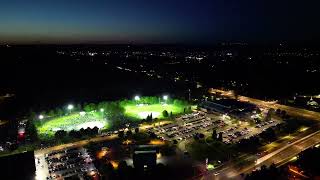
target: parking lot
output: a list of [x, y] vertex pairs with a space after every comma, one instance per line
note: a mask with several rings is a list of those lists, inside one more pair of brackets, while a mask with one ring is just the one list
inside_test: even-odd
[[223, 142], [228, 143], [235, 143], [245, 138], [249, 138], [252, 136], [259, 134], [270, 127], [275, 126], [281, 122], [277, 120], [273, 119], [269, 121], [264, 121], [261, 123], [253, 125], [248, 122], [242, 121], [238, 121], [236, 122], [228, 116], [224, 114], [210, 114], [203, 112], [200, 111], [178, 117], [177, 117], [175, 122], [170, 124], [163, 125], [149, 128], [148, 131], [153, 132], [162, 139], [171, 141], [174, 140], [181, 141], [186, 140], [194, 137], [198, 133], [211, 134], [213, 129], [216, 129], [218, 133], [222, 132]]
[[94, 157], [88, 153], [85, 148], [73, 148], [59, 151], [55, 151], [48, 154], [44, 154], [40, 156], [36, 156], [35, 160], [36, 166], [36, 179], [44, 180], [45, 179], [49, 180], [54, 179], [63, 179], [69, 177], [76, 176], [80, 179], [87, 175], [94, 177], [98, 175], [98, 172], [92, 162]]

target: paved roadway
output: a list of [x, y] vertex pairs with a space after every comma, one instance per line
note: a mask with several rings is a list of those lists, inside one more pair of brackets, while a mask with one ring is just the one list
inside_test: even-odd
[[118, 137], [118, 135], [113, 135], [109, 136], [101, 136], [92, 138], [85, 140], [83, 140], [71, 143], [64, 144], [51, 147], [43, 149], [37, 150], [35, 151], [35, 155], [44, 154], [45, 154], [49, 153], [53, 151], [57, 151], [65, 149], [77, 147], [81, 147], [86, 145], [90, 143], [91, 142], [99, 142], [103, 141], [112, 140]]
[[[244, 165], [238, 165], [238, 166], [233, 163], [226, 164], [225, 166], [209, 172], [203, 176], [198, 178], [203, 180], [216, 179], [216, 180], [223, 179], [242, 179], [241, 174], [244, 173], [244, 174], [249, 173], [257, 168], [261, 167], [263, 165], [269, 166], [273, 163], [279, 166], [290, 161], [291, 159], [302, 151], [311, 147], [319, 143], [320, 143], [320, 131], [315, 132], [303, 138], [297, 137], [295, 141], [290, 144], [285, 143], [281, 145], [282, 147], [254, 161], [256, 155], [252, 155], [245, 158], [247, 160], [252, 160]], [[213, 175], [218, 172], [220, 173], [217, 175]]]

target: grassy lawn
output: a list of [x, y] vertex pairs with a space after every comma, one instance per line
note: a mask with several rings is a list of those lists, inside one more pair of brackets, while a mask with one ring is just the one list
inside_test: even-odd
[[69, 131], [74, 130], [78, 130], [81, 128], [99, 126], [99, 128], [107, 128], [108, 125], [105, 119], [98, 113], [92, 112], [94, 113], [88, 113], [84, 116], [82, 116], [78, 113], [74, 113], [72, 114], [59, 117], [52, 118], [39, 121], [35, 121], [35, 125], [40, 136], [53, 136], [56, 131], [61, 130]]
[[170, 114], [171, 111], [173, 114], [174, 115], [178, 114], [183, 113], [185, 107], [183, 106], [179, 106], [171, 104], [164, 105], [160, 104], [153, 104], [151, 105], [145, 105], [141, 106], [137, 105], [128, 105], [124, 106], [126, 116], [131, 117], [137, 119], [145, 119], [148, 115], [152, 113], [153, 118], [157, 118], [161, 119], [164, 118], [162, 114], [162, 113], [165, 109]]

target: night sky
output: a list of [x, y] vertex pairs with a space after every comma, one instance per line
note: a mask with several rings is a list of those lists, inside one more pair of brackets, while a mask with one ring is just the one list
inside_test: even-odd
[[319, 40], [320, 35], [319, 10], [320, 2], [309, 0], [305, 1], [267, 0], [38, 0], [0, 0], [0, 42], [17, 43], [207, 43], [214, 43], [225, 41], [261, 42], [276, 41], [302, 41]]

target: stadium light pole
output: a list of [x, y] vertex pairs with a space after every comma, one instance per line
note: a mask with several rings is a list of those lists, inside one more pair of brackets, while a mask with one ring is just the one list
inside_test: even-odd
[[71, 104], [70, 103], [67, 107], [67, 109], [68, 109], [70, 114], [71, 114], [71, 110], [75, 107]]
[[169, 95], [164, 95], [163, 98], [164, 99], [166, 104], [167, 104], [168, 96]]
[[39, 115], [38, 117], [41, 121], [44, 117], [43, 115]]
[[134, 99], [136, 102], [137, 105], [138, 101], [140, 101], [140, 96], [136, 95], [134, 98]]

